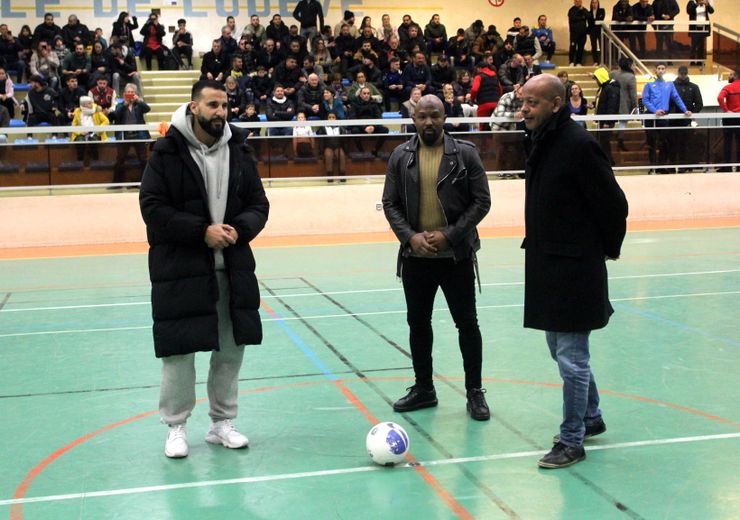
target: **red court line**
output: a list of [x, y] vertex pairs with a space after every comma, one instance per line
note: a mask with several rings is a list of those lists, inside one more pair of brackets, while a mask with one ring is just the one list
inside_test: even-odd
[[[74, 448], [91, 439], [113, 429], [158, 413], [158, 409], [133, 416], [100, 428], [79, 438], [54, 452], [32, 469], [28, 473], [16, 489], [12, 498], [17, 499], [24, 498], [34, 480], [52, 463]], [[337, 386], [342, 392], [373, 425], [380, 422], [345, 385], [349, 383], [361, 383], [364, 379], [356, 379], [348, 380], [344, 379], [334, 381], [326, 380], [302, 382], [280, 385], [273, 385], [240, 392], [241, 395], [306, 386], [333, 384]], [[740, 429], [740, 423], [735, 422], [698, 409], [634, 394], [623, 393], [600, 388], [600, 393], [666, 407]], [[523, 380], [492, 378], [482, 378], [485, 382], [523, 385], [531, 385], [552, 388], [561, 388], [562, 384]], [[10, 510], [10, 520], [23, 520], [23, 504], [14, 504]], [[413, 378], [406, 376], [380, 377], [363, 378], [372, 381], [406, 381]], [[463, 381], [464, 377], [437, 377], [436, 380]], [[204, 402], [208, 398], [202, 398], [195, 401], [199, 403]], [[420, 466], [414, 466], [415, 470], [419, 471]], [[415, 462], [412, 456], [409, 462]], [[432, 475], [428, 475], [436, 481]], [[426, 481], [426, 476], [422, 474]]]

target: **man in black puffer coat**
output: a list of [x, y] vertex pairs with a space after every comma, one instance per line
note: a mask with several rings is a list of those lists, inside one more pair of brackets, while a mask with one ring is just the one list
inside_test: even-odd
[[195, 405], [195, 382], [194, 353], [200, 351], [212, 351], [208, 378], [209, 414], [213, 422], [205, 441], [231, 448], [247, 447], [247, 438], [236, 430], [231, 421], [236, 417], [239, 373], [245, 344], [261, 344], [262, 331], [259, 313], [259, 293], [255, 272], [255, 260], [249, 244], [263, 228], [270, 208], [246, 142], [246, 133], [226, 123], [227, 98], [224, 86], [217, 81], [205, 80], [194, 84], [191, 102], [179, 108], [173, 116], [172, 126], [165, 137], [157, 142], [143, 175], [140, 194], [141, 212], [147, 228], [152, 299], [154, 345], [156, 356], [163, 361], [160, 406], [161, 421], [170, 426], [165, 448], [165, 455], [175, 458], [188, 456], [185, 424]]

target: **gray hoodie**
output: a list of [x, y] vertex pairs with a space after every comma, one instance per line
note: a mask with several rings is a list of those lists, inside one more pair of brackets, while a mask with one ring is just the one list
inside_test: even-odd
[[[221, 138], [209, 147], [198, 140], [193, 131], [193, 115], [187, 113], [188, 102], [177, 109], [172, 116], [171, 124], [185, 137], [191, 155], [203, 176], [208, 196], [208, 204], [212, 223], [217, 224], [223, 223], [227, 202], [229, 178], [229, 167], [230, 154], [228, 143], [232, 135], [229, 125], [225, 125], [224, 132]], [[219, 250], [214, 250], [216, 270], [224, 270], [224, 265], [223, 253]]]

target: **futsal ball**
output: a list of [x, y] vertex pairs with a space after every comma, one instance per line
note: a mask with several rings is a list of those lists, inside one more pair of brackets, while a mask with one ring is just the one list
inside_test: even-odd
[[387, 466], [392, 466], [403, 461], [405, 455], [409, 449], [409, 438], [405, 430], [400, 426], [392, 422], [384, 422], [376, 425], [370, 430], [366, 438], [366, 446], [368, 453], [374, 462], [380, 465]]

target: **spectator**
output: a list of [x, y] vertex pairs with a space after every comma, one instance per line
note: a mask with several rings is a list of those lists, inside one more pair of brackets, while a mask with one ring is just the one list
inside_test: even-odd
[[[349, 115], [349, 119], [363, 120], [382, 119], [382, 114], [379, 104], [375, 102], [371, 99], [371, 92], [369, 87], [365, 86], [360, 89], [358, 97], [353, 100], [350, 105]], [[389, 131], [387, 127], [380, 125], [367, 124], [358, 126], [351, 127], [352, 133], [362, 135], [368, 135], [387, 134]], [[375, 142], [373, 153], [376, 157], [384, 142], [385, 138], [378, 138]], [[358, 138], [354, 140], [358, 151], [362, 151], [362, 139]]]
[[[513, 132], [517, 130], [524, 130], [524, 125], [520, 112], [523, 104], [521, 94], [521, 88], [502, 95], [492, 115], [494, 119], [503, 118], [509, 118], [509, 122], [497, 121], [491, 121], [492, 129], [498, 131]], [[523, 169], [525, 159], [520, 138], [516, 135], [507, 134], [496, 135], [498, 146], [496, 157], [496, 170], [506, 172]], [[514, 173], [502, 173], [501, 177], [513, 177]], [[524, 177], [523, 173], [518, 176]]]
[[[475, 77], [471, 93], [471, 101], [478, 105], [476, 117], [488, 117], [494, 110], [503, 92], [503, 88], [493, 65], [493, 56], [488, 53], [485, 57], [479, 72]], [[481, 130], [488, 129], [488, 125], [483, 124], [479, 125]]]
[[24, 48], [12, 34], [9, 30], [4, 34], [0, 35], [0, 61], [8, 72], [14, 71], [16, 75], [16, 82], [21, 84], [26, 68], [26, 63], [23, 58]]
[[[619, 70], [611, 73], [611, 77], [620, 85], [620, 98], [619, 114], [624, 115], [631, 114], [637, 107], [637, 95], [636, 78], [633, 69], [633, 63], [630, 58], [624, 57], [619, 60]], [[627, 150], [620, 133], [618, 140], [618, 146], [620, 150], [625, 151]], [[619, 122], [620, 128], [627, 128], [627, 122], [623, 120]]]
[[[691, 65], [703, 65], [703, 62], [706, 58], [706, 39], [709, 35], [712, 27], [707, 23], [701, 24], [693, 24], [689, 26], [689, 31], [691, 35], [691, 43], [690, 58], [697, 60], [691, 62]], [[709, 22], [709, 15], [714, 13], [714, 7], [706, 0], [689, 0], [686, 9], [689, 16], [689, 20], [699, 22]]]
[[600, 7], [600, 3], [599, 0], [591, 0], [587, 21], [587, 30], [590, 41], [592, 58], [595, 66], [599, 66], [601, 59], [601, 51], [600, 47], [601, 39], [601, 26], [596, 22], [602, 22], [605, 18], [605, 9]]
[[242, 90], [239, 86], [235, 77], [231, 76], [228, 76], [225, 81], [228, 106], [227, 107], [227, 122], [238, 121], [246, 109], [247, 99]]
[[78, 85], [78, 77], [71, 75], [66, 77], [66, 87], [60, 90], [58, 106], [61, 114], [60, 119], [63, 124], [71, 124], [75, 111], [80, 105], [80, 98], [86, 95], [85, 90]]
[[612, 25], [612, 30], [616, 36], [622, 40], [631, 49], [635, 49], [636, 43], [635, 34], [630, 25], [633, 20], [632, 8], [629, 4], [629, 0], [619, 0], [614, 6], [612, 12], [612, 22], [617, 22]]
[[339, 100], [346, 106], [349, 102], [348, 90], [343, 83], [343, 79], [341, 75], [337, 73], [333, 74], [331, 83], [329, 87], [332, 91], [335, 98]]
[[[656, 65], [656, 79], [644, 86], [642, 96], [643, 103], [647, 112], [655, 115], [655, 120], [646, 120], [644, 125], [648, 128], [663, 128], [668, 127], [668, 121], [660, 118], [669, 112], [671, 100], [688, 118], [692, 114], [684, 104], [672, 82], [666, 82], [663, 77], [666, 71], [666, 65], [663, 61]], [[669, 149], [670, 145], [663, 130], [647, 130], [647, 141], [649, 149], [650, 165], [665, 163], [670, 156]]]
[[101, 42], [95, 42], [92, 47], [92, 50], [90, 54], [90, 78], [88, 81], [88, 85], [94, 83], [99, 76], [106, 76], [111, 81], [110, 58], [110, 53], [105, 52], [105, 50]]
[[[722, 118], [723, 128], [723, 142], [724, 162], [729, 165], [722, 167], [717, 171], [726, 172], [730, 172], [732, 168], [729, 163], [737, 162], [740, 154], [740, 118]], [[721, 109], [725, 113], [740, 113], [740, 68], [730, 73], [728, 80], [728, 84], [723, 87], [718, 96], [717, 100]], [[735, 147], [735, 155], [732, 154], [733, 144], [733, 140]]]
[[81, 43], [86, 47], [92, 44], [92, 36], [90, 31], [87, 26], [79, 22], [78, 17], [74, 14], [68, 15], [68, 23], [62, 28], [61, 33], [65, 44], [70, 50], [74, 49], [77, 43]]
[[[0, 128], [5, 128], [9, 127], [11, 117], [4, 105], [0, 105]], [[7, 134], [0, 134], [0, 144], [4, 144], [7, 143]]]
[[266, 29], [266, 36], [268, 39], [272, 39], [275, 44], [276, 48], [282, 50], [287, 46], [289, 38], [289, 31], [283, 22], [281, 17], [279, 14], [275, 14]]
[[28, 62], [31, 58], [34, 46], [33, 45], [33, 36], [30, 27], [27, 25], [23, 25], [20, 30], [17, 39], [17, 41], [20, 45], [22, 49], [21, 52], [21, 56], [24, 61]]
[[569, 47], [569, 58], [570, 66], [579, 66], [583, 64], [583, 56], [588, 30], [588, 21], [589, 11], [583, 7], [582, 0], [574, 0], [574, 5], [569, 9], [568, 14], [570, 46]]
[[[673, 42], [673, 35], [674, 29], [673, 25], [656, 24], [653, 27], [655, 31], [656, 45], [656, 52], [658, 57], [668, 59], [672, 58]], [[653, 13], [656, 21], [673, 21], [680, 12], [680, 9], [676, 0], [654, 0], [652, 5]]]
[[67, 56], [62, 66], [63, 75], [72, 75], [77, 77], [79, 85], [88, 86], [90, 77], [91, 61], [90, 57], [86, 54], [84, 45], [81, 43], [77, 43], [74, 48], [74, 52]]
[[[257, 108], [254, 103], [249, 103], [246, 107], [245, 111], [240, 117], [240, 122], [251, 123], [259, 123], [260, 121], [259, 115], [257, 111]], [[248, 137], [259, 137], [261, 134], [261, 129], [256, 127], [246, 129], [248, 132]]]
[[408, 27], [408, 36], [406, 40], [401, 40], [401, 45], [411, 56], [418, 52], [425, 53], [426, 51], [426, 43], [424, 39], [420, 28], [415, 24]]
[[448, 83], [449, 84], [444, 84], [440, 90], [441, 94], [440, 97], [443, 103], [446, 119], [443, 128], [445, 132], [468, 132], [470, 127], [469, 124], [450, 120], [450, 118], [459, 118], [464, 117], [462, 105], [455, 95], [453, 85]]
[[238, 43], [232, 35], [232, 28], [228, 25], [224, 25], [221, 30], [221, 35], [220, 39], [222, 48], [222, 53], [224, 56], [224, 60], [230, 63], [233, 56], [239, 52]]
[[50, 49], [50, 44], [44, 41], [39, 44], [36, 51], [35, 50], [31, 56], [29, 67], [32, 76], [42, 76], [53, 91], [59, 83], [59, 70], [60, 64], [55, 53]]
[[94, 32], [92, 38], [93, 43], [98, 42], [102, 44], [104, 49], [108, 49], [108, 42], [104, 36], [103, 33], [103, 29], [99, 27], [94, 30]]
[[335, 48], [334, 71], [344, 75], [352, 65], [352, 63], [354, 52], [355, 40], [350, 33], [350, 27], [346, 24], [341, 26], [339, 34], [335, 40]]
[[256, 68], [259, 56], [256, 48], [255, 48], [253, 39], [249, 36], [241, 38], [238, 45], [239, 47], [238, 51], [236, 55], [242, 58], [245, 70], [250, 73], [253, 72]]
[[[686, 119], [680, 120], [669, 120], [669, 127], [685, 128], [674, 132], [670, 148], [672, 162], [679, 164], [694, 163], [698, 162], [695, 146], [692, 146], [691, 139], [692, 131], [687, 128], [692, 122]], [[696, 84], [690, 81], [688, 74], [688, 69], [685, 65], [678, 68], [678, 76], [673, 82], [676, 89], [686, 108], [693, 114], [699, 113], [703, 108], [703, 101], [700, 89]], [[672, 103], [670, 112], [676, 113], [678, 111], [675, 103]], [[684, 167], [678, 170], [679, 173], [687, 171]]]
[[294, 157], [303, 158], [315, 157], [314, 148], [314, 140], [313, 138], [315, 134], [311, 126], [307, 125], [306, 113], [299, 111], [296, 114], [296, 124], [292, 129], [292, 133], [293, 137], [292, 141]]
[[50, 13], [44, 13], [44, 21], [36, 27], [33, 33], [33, 44], [36, 46], [42, 42], [47, 44], [51, 49], [55, 36], [62, 35], [62, 29], [54, 23], [54, 16]]
[[405, 45], [409, 38], [409, 31], [411, 27], [416, 27], [417, 33], [420, 29], [419, 25], [414, 22], [410, 14], [405, 14], [402, 18], [402, 22], [399, 26], [397, 30], [398, 35], [401, 45]]
[[324, 25], [324, 15], [321, 3], [317, 0], [300, 0], [297, 4], [293, 12], [293, 17], [301, 24], [300, 29], [300, 35], [310, 42], [319, 33], [318, 29]]
[[[284, 89], [281, 84], [276, 84], [272, 97], [267, 104], [267, 117], [268, 121], [291, 121], [295, 116], [295, 105], [285, 94]], [[291, 127], [272, 127], [268, 129], [269, 136], [287, 136], [292, 134]]]
[[403, 77], [405, 84], [405, 93], [410, 96], [412, 88], [419, 88], [423, 95], [433, 93], [433, 89], [431, 85], [431, 71], [429, 67], [426, 63], [426, 58], [423, 52], [417, 52], [414, 56], [414, 61], [406, 66], [403, 72]]
[[484, 25], [482, 20], [475, 20], [465, 31], [465, 38], [467, 45], [471, 48], [477, 39], [481, 36], [484, 31]]
[[130, 83], [134, 83], [137, 87], [137, 93], [142, 90], [141, 80], [134, 57], [130, 52], [124, 55], [122, 46], [118, 43], [114, 43], [109, 50], [109, 68], [112, 78], [112, 87], [117, 94], [122, 92], [121, 86]]
[[293, 56], [288, 56], [283, 63], [279, 64], [274, 70], [272, 76], [276, 84], [279, 84], [283, 87], [284, 93], [288, 98], [295, 102], [297, 95], [297, 91], [302, 87], [301, 76], [301, 71], [297, 64], [296, 60]]
[[[519, 54], [532, 56], [536, 62], [542, 54], [542, 51], [540, 47], [539, 40], [531, 34], [528, 26], [524, 25], [519, 28], [519, 35], [515, 38], [514, 45], [514, 50]], [[584, 43], [585, 41], [585, 34], [584, 36]]]
[[346, 112], [345, 107], [341, 100], [341, 99], [335, 97], [333, 89], [327, 87], [323, 89], [322, 108], [321, 112], [326, 115], [332, 113], [335, 117], [335, 119], [346, 119]]
[[[70, 50], [65, 44], [63, 39], [61, 35], [57, 35], [54, 39], [52, 49], [56, 55], [58, 60], [60, 64], [63, 64], [65, 59], [71, 54]], [[72, 49], [74, 50], [74, 46]]]
[[[588, 109], [588, 102], [583, 97], [583, 93], [581, 87], [576, 82], [571, 86], [567, 103], [565, 108], [573, 115], [582, 116], [587, 115]], [[581, 121], [577, 123], [586, 128], [585, 122]]]
[[5, 107], [11, 119], [15, 116], [15, 107], [17, 103], [14, 97], [14, 85], [12, 80], [7, 73], [6, 69], [0, 65], [0, 106]]
[[370, 43], [370, 48], [376, 55], [381, 49], [381, 43], [373, 33], [373, 27], [366, 27], [361, 29], [360, 36], [356, 39], [355, 44], [355, 50], [362, 48], [368, 49], [365, 45], [366, 43]]
[[[92, 98], [88, 96], [82, 96], [79, 101], [79, 105], [74, 112], [71, 126], [80, 126], [84, 127], [105, 126], [109, 125], [109, 120], [99, 109], [94, 103]], [[80, 131], [71, 133], [72, 142], [88, 142], [107, 141], [108, 137], [106, 132], [95, 132], [91, 131], [79, 132]], [[93, 145], [89, 145], [77, 144], [75, 148], [78, 161], [83, 161], [88, 153], [93, 160], [98, 160], [98, 147]]]
[[436, 64], [431, 67], [431, 86], [434, 91], [440, 91], [443, 85], [454, 82], [456, 77], [455, 70], [450, 65], [449, 60], [446, 55], [441, 55], [438, 59]]
[[306, 50], [305, 51], [301, 45], [301, 42], [297, 40], [291, 40], [287, 46], [285, 56], [285, 60], [289, 57], [294, 58], [297, 64], [302, 64], [304, 57], [308, 54]]
[[92, 97], [96, 105], [98, 105], [106, 116], [111, 120], [115, 120], [115, 114], [117, 102], [117, 96], [116, 91], [109, 86], [107, 77], [102, 76], [97, 79], [95, 87], [89, 90], [88, 96]]
[[324, 88], [317, 74], [314, 73], [309, 75], [306, 83], [298, 90], [296, 108], [297, 112], [303, 112], [306, 117], [312, 117], [320, 119], [324, 119], [323, 104]]
[[205, 79], [223, 82], [225, 77], [227, 68], [230, 64], [226, 59], [222, 52], [222, 47], [220, 39], [216, 39], [212, 41], [212, 49], [204, 55], [201, 66], [201, 74], [200, 79], [203, 80]]
[[266, 32], [265, 27], [261, 25], [260, 20], [258, 15], [252, 14], [250, 17], [250, 23], [246, 26], [244, 28], [242, 32], [242, 36], [251, 35], [254, 40], [257, 44], [258, 47], [263, 43], [266, 38]]
[[403, 71], [410, 60], [409, 55], [405, 50], [400, 47], [400, 40], [393, 35], [389, 40], [381, 55], [381, 67], [384, 71], [389, 65], [383, 65], [385, 64], [389, 64], [391, 59], [395, 57], [400, 60], [400, 69]]
[[147, 70], [152, 71], [152, 57], [156, 54], [159, 70], [165, 70], [165, 55], [163, 45], [163, 38], [166, 33], [164, 26], [159, 23], [159, 16], [155, 13], [151, 13], [147, 21], [142, 28], [140, 33], [143, 37], [143, 44], [141, 52], [141, 56], [145, 59]]
[[264, 45], [258, 54], [257, 64], [262, 66], [271, 74], [276, 67], [283, 61], [283, 53], [277, 47], [274, 40], [270, 38], [265, 40]]
[[[413, 88], [410, 94], [410, 98], [406, 101], [400, 104], [399, 109], [402, 118], [407, 119], [413, 119], [416, 107], [422, 96], [420, 88]], [[404, 132], [409, 133], [415, 133], [416, 131], [414, 124], [409, 124], [404, 126]]]
[[364, 88], [368, 88], [371, 93], [371, 97], [372, 101], [378, 104], [383, 103], [383, 96], [374, 84], [367, 82], [363, 71], [358, 71], [355, 77], [355, 82], [348, 88], [348, 102], [352, 103], [358, 99], [360, 91]]
[[315, 64], [321, 66], [323, 71], [329, 71], [332, 64], [333, 60], [325, 40], [319, 37], [314, 39], [314, 43], [312, 45], [312, 50], [310, 55], [314, 60]]
[[[129, 150], [133, 146], [141, 171], [147, 163], [147, 143], [141, 141], [150, 140], [150, 135], [146, 129], [132, 131], [128, 130], [117, 133], [117, 139], [122, 142], [117, 145], [117, 154], [114, 166], [114, 172], [113, 183], [119, 183], [125, 181], [125, 166]], [[146, 121], [144, 115], [150, 111], [150, 107], [139, 97], [136, 85], [131, 83], [124, 86], [123, 102], [117, 105], [114, 115], [115, 125], [144, 125]]]
[[526, 70], [526, 76], [528, 80], [530, 77], [538, 75], [542, 73], [540, 66], [536, 63], [534, 57], [528, 54], [523, 55], [524, 66]]
[[[652, 6], [648, 2], [648, 0], [638, 0], [640, 1], [632, 6], [632, 11], [633, 19], [636, 23], [630, 28], [632, 29], [639, 48], [639, 57], [645, 57], [646, 47], [645, 33], [648, 24], [653, 22], [655, 19]], [[635, 51], [634, 47], [632, 50]]]
[[125, 46], [133, 47], [134, 43], [133, 30], [139, 28], [137, 17], [135, 16], [130, 16], [128, 12], [122, 11], [119, 15], [116, 21], [112, 24], [113, 26], [111, 38], [116, 37], [118, 38], [118, 42]]
[[389, 14], [383, 14], [381, 20], [381, 26], [378, 32], [378, 38], [383, 42], [387, 43], [390, 38], [394, 37], [398, 38], [398, 33], [396, 28], [391, 25], [390, 18]]
[[445, 54], [447, 50], [447, 46], [448, 38], [445, 26], [440, 23], [440, 15], [434, 13], [429, 23], [425, 27], [423, 36], [427, 43], [426, 51], [428, 54], [435, 53], [440, 53]]
[[355, 17], [353, 11], [346, 10], [344, 13], [343, 19], [335, 26], [334, 30], [334, 34], [338, 35], [342, 33], [342, 27], [346, 24], [348, 28], [347, 32], [353, 40], [359, 36], [359, 31], [355, 25]]
[[516, 53], [511, 59], [499, 68], [498, 72], [498, 76], [504, 92], [518, 89], [527, 80], [527, 72], [524, 64], [524, 60], [522, 56]]
[[538, 17], [538, 27], [532, 30], [532, 34], [538, 40], [542, 53], [546, 56], [545, 62], [549, 64], [555, 51], [556, 46], [552, 30], [551, 28], [547, 26], [547, 16], [543, 14]]
[[43, 122], [47, 123], [51, 126], [59, 126], [58, 96], [56, 91], [48, 86], [45, 78], [39, 75], [32, 75], [29, 81], [31, 86], [28, 94], [21, 104], [21, 109], [24, 113], [27, 126], [36, 126]]
[[[344, 140], [341, 136], [346, 135], [346, 128], [341, 126], [333, 126], [327, 125], [319, 128], [316, 135], [327, 136], [318, 141], [322, 149], [322, 154], [324, 158], [325, 171], [328, 178], [326, 182], [333, 183], [335, 174], [338, 169], [338, 175], [342, 177], [346, 175], [346, 154], [344, 148]], [[335, 122], [338, 118], [338, 114], [329, 110], [327, 114], [327, 120]], [[346, 182], [345, 178], [340, 178], [338, 182]]]
[[[621, 94], [619, 82], [610, 77], [609, 72], [605, 67], [600, 67], [594, 73], [594, 77], [599, 87], [599, 92], [597, 97], [595, 114], [598, 116], [618, 114], [620, 110], [620, 100]], [[614, 166], [615, 162], [612, 155], [611, 148], [612, 129], [615, 125], [615, 121], [602, 120], [597, 122], [600, 130], [597, 134], [597, 139], [605, 154], [609, 160], [611, 165]]]
[[503, 65], [513, 58], [516, 53], [513, 48], [513, 42], [506, 40], [503, 45], [496, 53], [494, 59], [494, 64], [499, 71]]
[[267, 74], [267, 71], [264, 66], [258, 66], [256, 73], [252, 80], [252, 85], [255, 104], [258, 109], [261, 107], [266, 108], [274, 88], [274, 82], [271, 77]]
[[372, 18], [369, 16], [365, 16], [362, 20], [359, 28], [360, 36], [365, 32], [365, 28], [369, 28], [369, 31], [366, 32], [366, 34], [372, 35], [373, 38], [378, 38], [378, 31], [373, 27], [372, 22]]
[[557, 75], [564, 87], [564, 91], [569, 94], [571, 87], [575, 84], [573, 81], [569, 80], [569, 76], [567, 71], [560, 71]]
[[507, 35], [506, 39], [513, 43], [515, 39], [519, 34], [519, 31], [522, 25], [521, 17], [515, 17], [513, 20], [513, 25], [507, 31]]
[[459, 73], [458, 79], [456, 83], [459, 89], [462, 99], [460, 100], [466, 117], [476, 116], [477, 111], [477, 106], [471, 99], [471, 93], [474, 81], [469, 71], [468, 70], [464, 70]]
[[172, 39], [173, 49], [173, 53], [176, 57], [181, 67], [185, 68], [186, 66], [183, 58], [187, 58], [187, 69], [192, 71], [193, 43], [193, 37], [186, 27], [186, 20], [181, 18], [177, 21], [178, 27], [174, 34]]
[[465, 31], [461, 28], [458, 28], [456, 35], [448, 40], [447, 51], [452, 66], [461, 69], [465, 68], [466, 69], [472, 67], [471, 52], [471, 48], [465, 37]]

